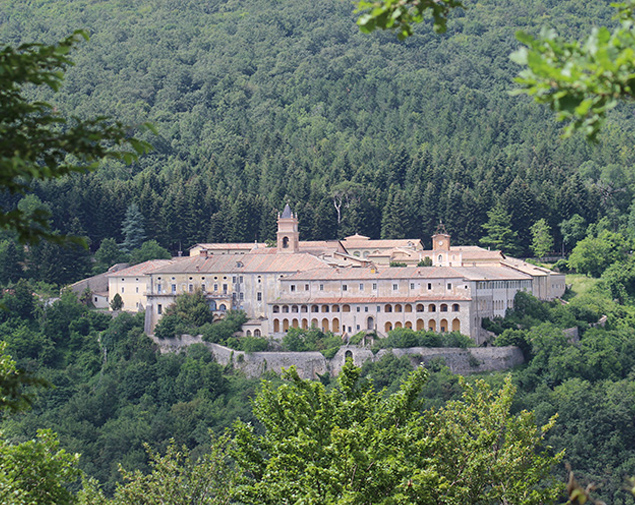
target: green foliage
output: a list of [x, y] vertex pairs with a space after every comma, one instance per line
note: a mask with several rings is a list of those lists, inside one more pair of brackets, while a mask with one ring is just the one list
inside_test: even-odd
[[38, 430], [37, 439], [14, 445], [4, 439], [0, 439], [0, 502], [15, 505], [30, 505], [35, 503], [43, 505], [62, 505], [75, 503], [73, 495], [66, 486], [77, 481], [80, 475], [77, 463], [80, 455], [67, 453], [64, 449], [59, 449], [59, 442], [56, 435], [51, 430]]
[[[242, 326], [247, 320], [246, 314], [242, 311], [228, 311], [224, 318], [212, 324], [206, 324], [199, 329], [199, 333], [202, 334], [204, 341], [223, 344], [226, 340], [231, 338], [236, 333], [240, 331]], [[252, 342], [256, 345], [261, 345], [254, 341]]]
[[482, 382], [467, 387], [462, 400], [451, 402], [444, 408], [420, 413], [420, 395], [428, 373], [422, 367], [410, 374], [397, 392], [385, 398], [360, 377], [360, 372], [348, 359], [338, 379], [339, 387], [328, 391], [321, 383], [301, 380], [293, 368], [285, 376], [289, 382], [276, 390], [266, 381], [254, 404], [254, 410], [265, 431], [260, 435], [248, 424], [237, 421], [235, 457], [240, 468], [245, 474], [237, 488], [237, 499], [247, 503], [274, 503], [295, 502], [300, 495], [305, 503], [467, 503], [475, 501], [541, 503], [554, 501], [562, 486], [550, 482], [546, 487], [541, 482], [563, 455], [549, 456], [541, 447], [543, 436], [553, 425], [553, 419], [540, 430], [536, 428], [533, 415], [525, 411], [513, 417], [510, 412], [514, 389], [509, 380], [497, 395]]
[[403, 262], [391, 261], [389, 264], [390, 267], [407, 267], [407, 264]]
[[605, 230], [600, 232], [598, 236], [588, 236], [579, 242], [573, 250], [569, 258], [569, 266], [578, 272], [596, 277], [600, 277], [605, 270], [612, 264], [618, 261], [625, 259], [628, 248], [628, 244], [621, 234]]
[[124, 239], [120, 247], [123, 253], [130, 253], [135, 249], [140, 248], [146, 237], [145, 232], [145, 219], [136, 203], [131, 203], [128, 207], [121, 228]]
[[578, 214], [574, 214], [570, 219], [562, 221], [559, 226], [562, 236], [562, 240], [569, 250], [574, 247], [578, 242], [584, 238], [586, 234], [587, 224], [584, 218]]
[[139, 248], [132, 250], [130, 257], [130, 263], [132, 265], [155, 259], [170, 259], [172, 256], [168, 250], [160, 246], [156, 240], [150, 240], [143, 243]]
[[110, 303], [110, 306], [113, 311], [118, 311], [122, 309], [123, 307], [123, 300], [119, 293], [115, 293]]
[[517, 233], [512, 229], [511, 220], [511, 216], [499, 201], [493, 209], [487, 212], [489, 220], [482, 226], [487, 235], [480, 239], [480, 243], [484, 246], [502, 251], [507, 254], [514, 256], [519, 252], [518, 240]]
[[440, 333], [422, 330], [417, 331], [407, 328], [395, 328], [389, 332], [387, 337], [382, 339], [376, 340], [376, 344], [383, 348], [433, 347], [458, 347], [463, 348], [470, 347], [475, 345], [472, 339], [458, 332]]
[[545, 29], [535, 38], [523, 32], [518, 32], [517, 37], [525, 46], [511, 56], [515, 62], [526, 67], [515, 81], [522, 86], [515, 93], [525, 93], [534, 97], [540, 103], [548, 104], [558, 114], [557, 119], [570, 122], [565, 129], [565, 136], [569, 136], [578, 129], [590, 140], [595, 140], [607, 113], [618, 105], [619, 101], [632, 98], [635, 45], [633, 10], [635, 6], [631, 1], [615, 4], [619, 11], [620, 26], [611, 31], [605, 27], [595, 28], [584, 42], [568, 42], [557, 35], [555, 31]]
[[531, 249], [537, 258], [542, 258], [552, 251], [554, 243], [550, 228], [545, 219], [540, 219], [534, 223], [530, 229], [532, 240]]
[[172, 439], [164, 455], [155, 454], [150, 447], [146, 446], [150, 461], [151, 472], [147, 475], [138, 470], [131, 472], [120, 469], [125, 483], [118, 485], [113, 500], [108, 502], [116, 505], [168, 503], [172, 505], [221, 505], [230, 503], [230, 495], [237, 477], [236, 472], [229, 460], [228, 453], [231, 447], [229, 436], [225, 435], [218, 439], [212, 438], [211, 450], [196, 459], [186, 447], [179, 449]]
[[317, 351], [324, 351], [330, 355], [334, 355], [343, 343], [341, 338], [329, 332], [325, 332], [312, 326], [310, 329], [294, 328], [290, 328], [285, 334], [282, 341], [283, 348], [288, 351], [296, 352]]
[[417, 266], [420, 267], [431, 267], [433, 264], [432, 259], [428, 256], [425, 257], [417, 263]]
[[[131, 161], [138, 155], [148, 150], [149, 144], [128, 136], [128, 127], [118, 122], [109, 122], [100, 117], [90, 120], [75, 119], [68, 121], [52, 106], [44, 102], [28, 100], [26, 90], [31, 86], [45, 86], [56, 92], [61, 87], [65, 68], [73, 64], [67, 55], [80, 39], [89, 39], [85, 31], [78, 31], [54, 45], [24, 44], [17, 47], [6, 46], [0, 50], [0, 186], [11, 193], [24, 193], [31, 190], [31, 181], [58, 178], [75, 172], [84, 173], [95, 168], [100, 160], [107, 157]], [[4, 208], [0, 214], [0, 226], [15, 230], [21, 242], [36, 242], [43, 238], [58, 243], [61, 238], [49, 232], [47, 212], [41, 210], [28, 214], [19, 209], [11, 210]]]
[[433, 28], [437, 32], [442, 33], [446, 31], [447, 20], [450, 10], [458, 7], [462, 7], [462, 3], [456, 0], [446, 0], [438, 1], [428, 0], [420, 1], [408, 0], [404, 2], [399, 2], [392, 0], [378, 1], [360, 0], [357, 5], [357, 11], [362, 13], [357, 22], [362, 32], [369, 33], [378, 28], [392, 30], [396, 32], [399, 39], [403, 40], [413, 34], [412, 24], [422, 22], [429, 10], [434, 20]]
[[106, 238], [101, 243], [94, 256], [95, 260], [95, 264], [93, 267], [93, 274], [97, 274], [105, 272], [112, 266], [116, 264], [125, 262], [127, 259], [126, 255], [120, 250], [114, 238]]

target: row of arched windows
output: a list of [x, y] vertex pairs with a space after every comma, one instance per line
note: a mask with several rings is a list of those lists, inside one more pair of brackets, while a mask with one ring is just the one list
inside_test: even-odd
[[[272, 309], [273, 313], [308, 313], [310, 309], [310, 313], [351, 312], [351, 306], [347, 304], [341, 305], [315, 305], [273, 305]], [[414, 309], [417, 312], [437, 312], [437, 306], [439, 312], [460, 312], [460, 305], [456, 303], [450, 305], [444, 303], [439, 305], [432, 303], [426, 306], [423, 304], [415, 304]], [[395, 312], [399, 313], [404, 312], [409, 313], [413, 312], [413, 306], [412, 304], [385, 304], [376, 306], [376, 313], [382, 311], [389, 313]], [[368, 312], [368, 306], [365, 306], [363, 311]], [[360, 307], [357, 308], [359, 312]]]
[[[285, 332], [292, 328], [297, 328], [308, 329], [311, 327], [319, 328], [324, 331], [331, 331], [334, 333], [340, 333], [340, 322], [338, 318], [334, 318], [330, 320], [324, 317], [321, 321], [316, 318], [311, 319], [305, 318], [300, 319], [296, 318], [289, 319], [285, 318], [281, 320], [276, 318], [273, 321], [273, 333]], [[461, 332], [461, 324], [459, 318], [454, 318], [450, 325], [448, 319], [441, 319], [438, 323], [437, 328], [437, 321], [433, 319], [428, 320], [427, 323], [422, 319], [416, 319], [415, 328], [417, 331], [426, 330], [445, 332], [454, 331]], [[397, 328], [406, 328], [413, 329], [413, 323], [409, 321], [404, 323], [398, 322], [393, 323], [389, 322], [385, 322], [384, 329], [386, 333]], [[374, 329], [374, 321], [372, 317], [369, 317], [367, 323], [367, 329]]]

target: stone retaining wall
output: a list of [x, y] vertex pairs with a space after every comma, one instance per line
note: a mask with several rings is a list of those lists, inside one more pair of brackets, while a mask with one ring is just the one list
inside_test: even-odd
[[432, 348], [418, 347], [399, 349], [382, 349], [375, 355], [368, 349], [355, 346], [342, 346], [332, 359], [328, 361], [320, 352], [261, 352], [247, 353], [230, 349], [221, 345], [204, 342], [200, 336], [183, 335], [179, 338], [162, 340], [152, 337], [162, 352], [178, 352], [190, 345], [199, 343], [205, 345], [212, 353], [219, 364], [225, 366], [229, 364], [251, 378], [259, 377], [268, 370], [280, 374], [283, 369], [295, 366], [301, 378], [317, 379], [319, 375], [329, 374], [332, 378], [338, 375], [348, 356], [352, 357], [354, 364], [361, 367], [366, 361], [376, 361], [386, 354], [391, 353], [398, 357], [410, 356], [413, 366], [422, 364], [427, 365], [433, 360], [443, 360], [453, 373], [467, 375], [473, 373], [505, 370], [524, 363], [522, 352], [518, 347], [456, 348]]

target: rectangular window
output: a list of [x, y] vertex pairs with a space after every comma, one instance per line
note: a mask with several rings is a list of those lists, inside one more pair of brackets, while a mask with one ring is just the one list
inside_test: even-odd
[[228, 290], [228, 286], [227, 284], [223, 284], [223, 293], [226, 294], [227, 294]]
[[432, 289], [432, 284], [430, 283], [427, 284], [427, 289], [430, 290]]
[[243, 282], [243, 276], [239, 276], [239, 283], [242, 284]]
[[345, 283], [342, 287], [343, 292], [344, 291], [347, 291], [347, 286]]
[[157, 293], [159, 293], [159, 295], [162, 291], [162, 286], [163, 285], [159, 284], [157, 286]]
[[380, 305], [376, 306], [376, 312], [380, 312], [381, 311], [381, 307], [379, 306]]
[[372, 290], [375, 291], [377, 290], [377, 283], [373, 283], [372, 286]]
[[393, 284], [392, 286], [392, 290], [395, 291], [399, 290], [398, 289], [398, 284]]
[[121, 293], [124, 293], [124, 287], [121, 288]]
[[138, 287], [134, 288], [136, 289], [136, 293], [139, 293], [139, 288]]
[[450, 290], [452, 289], [452, 284], [450, 283], [447, 284], [447, 289]]
[[319, 290], [322, 291], [324, 290], [324, 285], [322, 284], [319, 285]]
[[294, 285], [290, 285], [290, 290], [291, 292], [295, 292], [296, 288], [296, 286]]
[[205, 284], [201, 284], [201, 289], [204, 293], [206, 290], [206, 286]]
[[172, 293], [176, 293], [177, 291], [177, 285], [172, 283], [171, 288]]
[[257, 301], [262, 301], [262, 294], [263, 293], [259, 292], [257, 294]]
[[242, 293], [239, 293], [239, 298], [242, 302], [244, 299], [244, 293], [240, 292]]
[[233, 276], [232, 279], [232, 283], [235, 284], [236, 284], [236, 276]]
[[159, 304], [157, 306], [157, 312], [158, 314], [162, 314], [162, 306], [163, 305]]
[[364, 290], [364, 285], [365, 284], [361, 283], [359, 285], [359, 290], [362, 291]]
[[213, 290], [216, 291], [218, 291], [218, 284], [214, 284]]
[[366, 312], [370, 311], [369, 310], [368, 306], [366, 306], [364, 307], [365, 311]]
[[189, 292], [193, 292], [194, 291], [194, 287], [193, 284], [189, 284]]
[[415, 285], [414, 283], [410, 283], [410, 289], [413, 290], [415, 289]]
[[358, 307], [360, 306], [356, 307], [356, 311], [359, 312], [360, 312], [360, 307]]
[[233, 292], [232, 295], [232, 299], [235, 300], [236, 300], [236, 292]]
[[305, 284], [305, 291], [309, 291], [310, 290], [310, 286], [309, 284]]

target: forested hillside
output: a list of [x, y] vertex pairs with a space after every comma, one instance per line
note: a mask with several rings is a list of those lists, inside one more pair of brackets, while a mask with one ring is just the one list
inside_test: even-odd
[[[170, 2], [166, 0], [5, 2], [0, 4], [0, 44], [15, 44], [27, 41], [53, 42], [80, 27], [89, 30], [93, 37], [71, 55], [76, 62], [55, 102], [66, 113], [83, 117], [106, 114], [128, 123], [155, 122], [161, 134], [150, 139], [156, 151], [131, 167], [112, 162], [94, 174], [39, 184], [35, 192], [53, 210], [54, 226], [67, 234], [76, 216], [75, 229], [87, 232], [94, 251], [106, 237], [121, 241], [121, 224], [130, 201], [137, 202], [146, 220], [146, 235], [173, 251], [200, 241], [247, 241], [274, 238], [276, 212], [287, 200], [298, 211], [303, 239], [339, 238], [357, 232], [374, 237], [419, 237], [427, 241], [441, 219], [457, 243], [475, 243], [482, 235], [488, 212], [498, 200], [510, 215], [523, 253], [529, 255], [530, 225], [544, 217], [556, 235], [555, 249], [561, 246], [558, 224], [578, 213], [590, 224], [607, 215], [612, 229], [626, 226], [632, 200], [633, 122], [628, 109], [614, 113], [596, 147], [579, 138], [558, 140], [560, 128], [549, 112], [524, 98], [509, 96], [518, 67], [507, 57], [518, 45], [513, 36], [518, 28], [535, 34], [542, 26], [554, 27], [567, 36], [581, 35], [595, 24], [611, 24], [609, 2], [492, 0], [466, 3], [466, 10], [454, 12], [446, 35], [423, 29], [403, 43], [390, 34], [360, 35], [351, 3], [337, 0], [277, 2], [265, 0]], [[333, 200], [343, 200], [340, 222]]]

